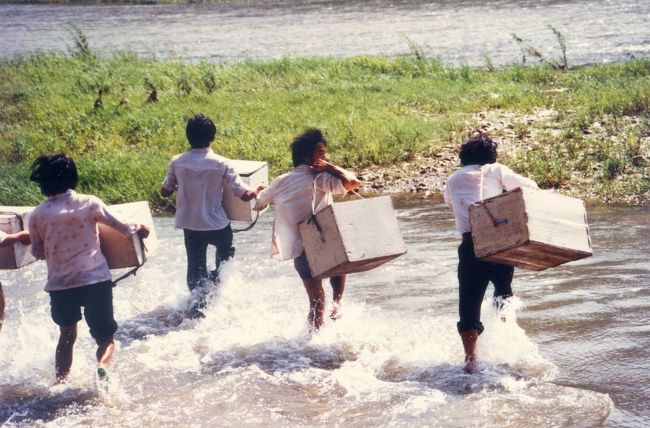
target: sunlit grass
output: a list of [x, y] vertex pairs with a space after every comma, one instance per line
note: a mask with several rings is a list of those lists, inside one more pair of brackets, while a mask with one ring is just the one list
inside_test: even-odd
[[[508, 159], [511, 165], [547, 186], [569, 187], [583, 176], [596, 177], [592, 188], [606, 199], [613, 192], [648, 192], [648, 181], [643, 179], [643, 170], [630, 164], [633, 156], [645, 153], [641, 143], [648, 130], [650, 99], [650, 59], [561, 71], [543, 66], [526, 67], [515, 65], [491, 71], [444, 65], [437, 60], [417, 57], [358, 57], [346, 59], [301, 58], [221, 64], [147, 60], [127, 53], [101, 59], [90, 55], [42, 54], [0, 62], [0, 204], [33, 204], [41, 200], [34, 185], [27, 183], [29, 165], [39, 154], [63, 151], [77, 159], [81, 172], [80, 188], [112, 203], [146, 198], [163, 209], [168, 204], [156, 194], [171, 156], [188, 148], [184, 133], [185, 119], [198, 111], [213, 117], [219, 129], [214, 149], [226, 157], [268, 160], [273, 177], [290, 169], [289, 144], [293, 136], [309, 126], [321, 127], [329, 137], [333, 160], [349, 167], [389, 164], [439, 152], [443, 146], [459, 144], [476, 125], [475, 114], [484, 110], [523, 113], [542, 108], [558, 110], [560, 135], [550, 135], [534, 147], [520, 150]], [[600, 121], [613, 138], [594, 138], [588, 129]], [[516, 139], [524, 141], [529, 130], [524, 122], [513, 123]], [[619, 128], [616, 118], [631, 117], [639, 119], [636, 127]], [[155, 89], [158, 102], [147, 102]]]

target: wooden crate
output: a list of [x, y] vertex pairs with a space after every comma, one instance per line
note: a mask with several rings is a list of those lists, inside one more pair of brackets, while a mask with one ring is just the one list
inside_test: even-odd
[[[256, 189], [259, 185], [268, 184], [268, 163], [261, 161], [237, 160], [231, 160], [231, 164], [235, 170], [240, 176], [243, 182], [252, 190]], [[255, 200], [244, 202], [239, 198], [234, 196], [232, 189], [227, 185], [225, 185], [223, 195], [223, 206], [228, 218], [232, 221], [251, 222], [256, 219], [258, 212], [254, 210]]]
[[127, 223], [145, 224], [150, 230], [150, 234], [144, 241], [136, 234], [130, 237], [125, 237], [117, 230], [102, 224], [98, 224], [100, 243], [101, 250], [107, 261], [110, 269], [133, 267], [143, 264], [149, 256], [157, 247], [157, 238], [149, 205], [146, 201], [139, 201], [139, 202], [111, 205], [108, 208], [111, 214]]
[[336, 203], [324, 209], [315, 215], [299, 224], [299, 231], [311, 271], [312, 277], [329, 277], [347, 273], [366, 271], [379, 266], [390, 260], [406, 253], [406, 248], [400, 233], [397, 220], [390, 196], [383, 196], [353, 201]]
[[[27, 230], [30, 212], [34, 209], [32, 207], [1, 206], [0, 209], [0, 230], [8, 234], [14, 233]], [[0, 247], [0, 269], [18, 269], [36, 260], [31, 253], [31, 246], [20, 243], [15, 243], [14, 245], [6, 247]]]
[[475, 254], [479, 259], [537, 271], [593, 255], [584, 205], [581, 200], [542, 190], [518, 188], [470, 206], [470, 221]]

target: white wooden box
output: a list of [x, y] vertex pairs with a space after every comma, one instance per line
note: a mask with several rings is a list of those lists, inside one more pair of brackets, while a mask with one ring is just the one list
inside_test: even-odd
[[587, 257], [592, 255], [591, 243], [584, 204], [581, 200], [542, 190], [518, 188], [470, 206], [470, 221], [475, 254], [479, 259], [537, 271]]
[[[252, 222], [256, 219], [258, 212], [254, 209], [255, 199], [245, 202], [239, 198], [234, 196], [232, 189], [225, 184], [223, 194], [223, 207], [228, 217], [231, 221]], [[267, 162], [260, 161], [240, 160], [231, 160], [230, 163], [246, 185], [253, 191], [260, 185], [268, 183], [268, 166]]]
[[[12, 234], [18, 232], [28, 229], [29, 214], [33, 209], [33, 207], [15, 206], [4, 206], [0, 208], [0, 230], [8, 234]], [[31, 253], [31, 246], [20, 243], [15, 243], [14, 245], [6, 247], [0, 247], [0, 269], [18, 269], [36, 260]]]
[[359, 272], [372, 269], [407, 252], [399, 230], [398, 223], [390, 196], [383, 196], [353, 201], [335, 203], [299, 224], [299, 231], [310, 268], [313, 277], [329, 277], [347, 273]]
[[150, 232], [148, 237], [143, 240], [136, 234], [130, 237], [125, 237], [117, 230], [100, 223], [98, 225], [101, 250], [107, 261], [110, 269], [114, 269], [131, 267], [135, 267], [143, 264], [149, 256], [158, 247], [157, 238], [149, 205], [145, 200], [137, 202], [112, 205], [108, 207], [109, 212], [124, 222], [129, 223], [144, 224], [149, 228]]

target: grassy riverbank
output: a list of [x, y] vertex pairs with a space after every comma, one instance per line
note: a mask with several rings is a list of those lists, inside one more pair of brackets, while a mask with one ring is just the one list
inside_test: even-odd
[[[556, 187], [569, 194], [612, 202], [648, 202], [650, 195], [647, 160], [650, 155], [650, 58], [563, 71], [541, 66], [512, 66], [493, 71], [449, 66], [431, 59], [366, 57], [343, 59], [294, 59], [226, 64], [154, 61], [123, 53], [102, 60], [82, 51], [78, 55], [42, 54], [9, 61], [0, 61], [0, 205], [36, 204], [42, 199], [35, 185], [28, 182], [30, 162], [40, 154], [64, 150], [76, 159], [81, 172], [80, 191], [96, 194], [109, 203], [146, 199], [161, 209], [168, 208], [170, 203], [157, 195], [170, 156], [185, 150], [184, 120], [194, 112], [203, 112], [214, 118], [219, 130], [214, 150], [228, 157], [268, 160], [273, 177], [291, 168], [288, 145], [294, 135], [309, 125], [320, 127], [327, 131], [333, 160], [358, 171], [370, 165], [372, 173], [400, 165], [417, 176], [432, 174], [444, 175], [457, 164], [452, 153], [467, 134], [478, 127], [489, 130], [500, 143], [503, 162], [538, 181], [543, 187]], [[391, 180], [390, 174], [370, 174], [369, 181]], [[158, 102], [147, 102], [155, 89]], [[422, 162], [428, 162], [429, 168], [421, 169]]]

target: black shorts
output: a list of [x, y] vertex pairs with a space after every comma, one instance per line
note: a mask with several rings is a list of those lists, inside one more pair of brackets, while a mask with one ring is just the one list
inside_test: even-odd
[[117, 329], [117, 324], [113, 316], [112, 281], [105, 281], [99, 283], [77, 287], [71, 289], [49, 292], [50, 296], [51, 314], [53, 321], [60, 326], [71, 326], [82, 320], [81, 307], [84, 307], [84, 316], [89, 327], [91, 336], [99, 342], [112, 338]]
[[294, 259], [294, 268], [298, 273], [301, 279], [308, 279], [312, 278], [310, 268], [306, 256], [305, 251], [299, 256]]

